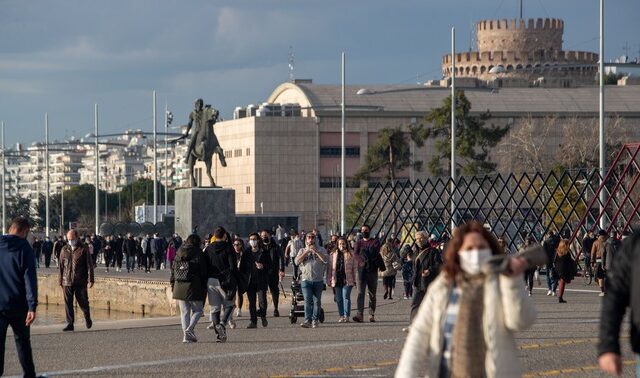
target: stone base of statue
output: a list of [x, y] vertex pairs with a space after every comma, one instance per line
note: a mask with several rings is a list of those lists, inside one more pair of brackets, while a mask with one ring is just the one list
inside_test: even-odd
[[196, 188], [191, 188], [177, 189], [175, 193], [175, 232], [185, 240], [188, 235], [192, 234], [194, 229], [197, 229], [197, 234], [203, 238], [212, 233], [216, 227], [221, 226], [230, 232], [234, 230], [236, 226], [235, 205], [235, 190], [226, 188], [211, 188], [200, 187]]

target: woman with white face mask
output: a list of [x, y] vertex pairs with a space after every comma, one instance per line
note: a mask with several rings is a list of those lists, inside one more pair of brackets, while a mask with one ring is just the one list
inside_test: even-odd
[[536, 315], [532, 301], [522, 289], [523, 272], [529, 267], [525, 259], [518, 257], [510, 258], [508, 274], [483, 274], [483, 268], [493, 255], [501, 254], [501, 250], [494, 236], [479, 223], [474, 221], [463, 225], [456, 229], [446, 251], [443, 271], [430, 286], [410, 329], [396, 372], [396, 377], [413, 377], [421, 375], [417, 370], [427, 360], [429, 369], [426, 375], [432, 377], [521, 377], [517, 346], [514, 339], [514, 333], [533, 325]]

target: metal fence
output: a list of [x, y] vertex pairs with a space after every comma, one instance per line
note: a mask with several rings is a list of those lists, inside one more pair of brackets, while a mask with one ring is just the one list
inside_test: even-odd
[[135, 237], [150, 234], [152, 235], [156, 233], [163, 237], [168, 237], [172, 235], [174, 231], [172, 225], [162, 222], [155, 223], [147, 222], [140, 224], [136, 222], [127, 223], [123, 222], [119, 222], [117, 223], [103, 223], [100, 225], [99, 232], [101, 236], [124, 235], [130, 233]]
[[369, 224], [374, 232], [395, 233], [403, 243], [411, 239], [416, 230], [424, 230], [437, 236], [448, 233], [452, 223], [458, 225], [471, 220], [481, 221], [497, 235], [504, 236], [510, 250], [516, 250], [529, 235], [538, 241], [550, 230], [557, 231], [573, 242], [587, 231], [596, 229], [601, 221], [607, 231], [628, 229], [635, 223], [640, 221], [640, 186], [638, 182], [640, 175], [638, 156], [640, 144], [628, 144], [623, 147], [603, 181], [597, 170], [578, 170], [546, 173], [498, 174], [458, 178], [453, 188], [451, 179], [441, 177], [411, 182], [381, 183], [370, 189], [369, 194], [361, 212], [352, 227], [352, 231], [363, 224]]

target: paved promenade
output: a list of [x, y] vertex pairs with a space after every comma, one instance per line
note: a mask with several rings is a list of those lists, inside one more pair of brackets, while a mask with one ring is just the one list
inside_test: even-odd
[[[229, 330], [229, 341], [224, 344], [215, 344], [213, 332], [205, 329], [206, 319], [195, 329], [200, 341], [194, 344], [182, 344], [178, 317], [96, 322], [92, 330], [87, 331], [82, 324], [77, 324], [75, 333], [63, 334], [60, 325], [37, 326], [33, 328], [33, 343], [36, 365], [39, 371], [48, 375], [89, 376], [183, 376], [187, 375], [260, 377], [273, 376], [392, 376], [406, 335], [400, 331], [406, 323], [410, 300], [383, 300], [380, 294], [378, 298], [377, 324], [337, 324], [336, 306], [326, 291], [323, 299], [328, 320], [317, 329], [304, 329], [290, 324], [288, 317], [269, 318], [269, 327], [252, 330], [245, 329], [249, 319], [245, 316], [238, 319], [239, 329]], [[534, 291], [534, 298], [539, 312], [538, 321], [532, 329], [517, 335], [522, 364], [527, 377], [541, 376], [594, 377], [602, 376], [596, 366], [595, 338], [597, 334], [600, 300], [594, 286], [585, 286], [577, 281], [566, 294], [569, 304], [559, 305], [556, 298], [545, 296], [546, 291], [541, 288]], [[20, 374], [12, 338], [7, 340], [6, 375]], [[633, 376], [627, 337], [623, 342], [625, 357], [625, 376]], [[288, 303], [281, 306], [281, 313], [288, 314]]]

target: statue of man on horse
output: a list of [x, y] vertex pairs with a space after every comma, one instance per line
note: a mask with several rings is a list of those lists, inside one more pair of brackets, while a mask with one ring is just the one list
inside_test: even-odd
[[213, 126], [217, 121], [220, 113], [209, 105], [204, 105], [203, 100], [199, 98], [195, 102], [195, 109], [190, 113], [186, 131], [182, 138], [187, 138], [195, 121], [195, 128], [190, 140], [187, 153], [185, 157], [185, 161], [188, 165], [190, 174], [192, 187], [198, 187], [194, 172], [194, 167], [197, 160], [204, 161], [206, 165], [206, 173], [213, 187], [217, 186], [211, 174], [212, 163], [214, 154], [218, 154], [219, 159], [223, 168], [227, 165], [225, 160], [224, 153], [213, 130]]

